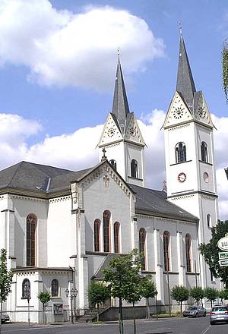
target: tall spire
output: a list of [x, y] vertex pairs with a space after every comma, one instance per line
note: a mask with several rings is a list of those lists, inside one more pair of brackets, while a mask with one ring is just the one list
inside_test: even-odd
[[178, 91], [184, 99], [186, 103], [192, 110], [194, 94], [196, 90], [188, 58], [182, 33], [181, 31], [180, 33], [180, 38], [179, 57], [178, 72], [177, 76], [176, 91]]
[[115, 87], [114, 91], [113, 104], [112, 113], [115, 115], [121, 130], [122, 131], [124, 131], [126, 124], [127, 114], [130, 112], [126, 93], [122, 70], [119, 57], [119, 52], [118, 54], [118, 61], [116, 74]]

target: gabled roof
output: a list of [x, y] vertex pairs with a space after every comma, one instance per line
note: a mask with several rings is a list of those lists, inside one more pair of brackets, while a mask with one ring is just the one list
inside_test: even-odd
[[70, 182], [75, 181], [88, 173], [88, 172], [94, 168], [91, 168], [79, 171], [72, 171], [65, 169], [22, 161], [17, 164], [0, 171], [0, 191], [4, 189], [24, 190], [37, 193], [41, 195], [42, 194], [59, 191], [60, 190], [70, 190]]
[[[101, 165], [107, 163], [112, 168], [108, 161], [106, 160], [91, 168], [78, 171], [73, 171], [65, 169], [44, 165], [27, 162], [23, 161], [15, 165], [0, 171], [0, 193], [7, 192], [15, 192], [19, 194], [28, 193], [38, 197], [47, 198], [60, 192], [64, 193], [71, 193], [71, 182], [79, 182], [89, 175]], [[197, 218], [170, 202], [167, 199], [166, 192], [141, 187], [136, 185], [128, 184], [119, 176], [126, 185], [136, 196], [136, 213], [139, 213], [164, 217], [190, 221], [194, 221], [198, 220]]]
[[194, 222], [198, 221], [198, 218], [179, 207], [167, 200], [167, 196], [166, 192], [162, 191], [155, 190], [134, 185], [129, 185], [135, 193], [136, 199], [136, 213], [146, 214], [163, 217], [187, 221], [194, 221]]

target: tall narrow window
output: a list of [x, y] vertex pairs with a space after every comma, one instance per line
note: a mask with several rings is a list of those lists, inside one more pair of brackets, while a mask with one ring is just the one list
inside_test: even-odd
[[59, 291], [59, 283], [57, 279], [53, 279], [51, 283], [51, 296], [54, 297], [58, 297]]
[[163, 234], [163, 245], [164, 261], [164, 270], [167, 271], [165, 272], [170, 271], [170, 267], [169, 252], [170, 235], [168, 231], [165, 231]]
[[208, 162], [208, 157], [207, 144], [203, 141], [201, 144], [201, 160], [204, 162]]
[[31, 294], [30, 283], [29, 279], [24, 279], [22, 283], [22, 298], [25, 299], [29, 299], [31, 298]]
[[131, 164], [131, 177], [136, 178], [138, 178], [138, 164], [136, 160], [134, 159], [132, 159]]
[[186, 147], [184, 143], [182, 142], [180, 142], [176, 144], [175, 151], [176, 163], [181, 163], [186, 161]]
[[111, 158], [110, 163], [115, 170], [117, 170], [117, 165], [116, 160], [112, 159]]
[[36, 231], [37, 219], [35, 215], [34, 214], [30, 214], [27, 216], [26, 227], [26, 254], [27, 256], [26, 261], [26, 265], [29, 266], [35, 266], [36, 262]]
[[191, 238], [190, 234], [186, 234], [185, 240], [186, 254], [186, 266], [187, 272], [191, 272]]
[[110, 252], [110, 217], [111, 215], [110, 211], [106, 210], [103, 213], [103, 232], [104, 248], [104, 252]]
[[98, 219], [97, 218], [94, 222], [94, 251], [100, 251], [100, 220]]
[[209, 228], [213, 227], [211, 225], [211, 215], [209, 214], [207, 214], [207, 224], [208, 228]]
[[115, 253], [119, 253], [119, 234], [120, 226], [119, 222], [115, 222], [114, 225], [114, 251]]
[[146, 254], [145, 249], [146, 233], [145, 229], [144, 228], [140, 228], [139, 233], [139, 252], [142, 257], [141, 268], [143, 270], [145, 270], [145, 263], [146, 261], [145, 256]]

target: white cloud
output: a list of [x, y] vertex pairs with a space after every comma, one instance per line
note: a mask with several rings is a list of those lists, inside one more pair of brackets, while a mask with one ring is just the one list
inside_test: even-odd
[[[102, 129], [103, 125], [99, 125], [89, 128], [84, 128], [77, 130], [73, 133], [52, 137], [47, 137], [41, 142], [28, 146], [27, 141], [28, 138], [37, 134], [42, 128], [40, 124], [31, 120], [27, 120], [17, 115], [12, 115], [0, 114], [0, 169], [22, 160], [51, 165], [74, 170], [79, 170], [93, 166], [98, 163], [98, 151], [96, 148]], [[164, 145], [163, 132], [161, 128], [166, 114], [160, 110], [154, 110], [151, 114], [141, 117], [139, 125], [147, 145], [145, 152], [146, 186], [156, 189], [162, 189], [165, 176]], [[228, 167], [227, 146], [227, 139], [228, 117], [219, 118], [212, 115], [214, 123], [218, 129], [214, 134], [216, 163], [217, 169], [217, 182], [219, 198], [220, 219], [228, 219], [228, 182], [225, 175], [224, 168]]]
[[126, 74], [143, 69], [145, 62], [164, 55], [164, 45], [162, 40], [155, 37], [144, 20], [131, 14], [125, 10], [115, 9], [109, 6], [101, 7], [88, 7], [79, 13], [74, 13], [67, 11], [59, 11], [52, 7], [48, 0], [0, 0], [0, 60], [2, 64], [8, 63], [18, 65], [25, 65], [30, 70], [29, 79], [44, 85], [74, 86], [97, 89], [104, 89], [113, 85], [111, 79], [115, 64], [114, 58], [117, 53], [117, 48], [121, 49], [121, 59], [124, 64]]

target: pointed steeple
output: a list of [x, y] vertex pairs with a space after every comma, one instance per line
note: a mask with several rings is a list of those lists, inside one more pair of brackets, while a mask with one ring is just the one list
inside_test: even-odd
[[178, 72], [177, 76], [176, 91], [179, 92], [184, 99], [187, 105], [190, 109], [192, 112], [194, 94], [196, 90], [191, 70], [185, 46], [184, 40], [182, 35], [182, 33], [180, 37], [179, 56]]
[[122, 70], [119, 58], [118, 56], [118, 61], [116, 75], [115, 85], [113, 101], [112, 114], [114, 114], [120, 128], [121, 132], [124, 132], [126, 125], [127, 116], [130, 111], [129, 112], [129, 107], [126, 93]]

